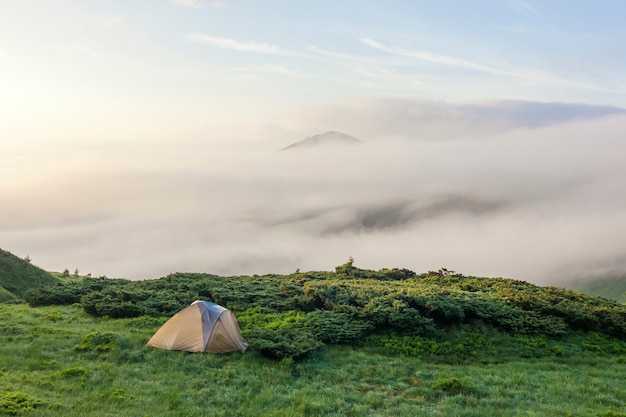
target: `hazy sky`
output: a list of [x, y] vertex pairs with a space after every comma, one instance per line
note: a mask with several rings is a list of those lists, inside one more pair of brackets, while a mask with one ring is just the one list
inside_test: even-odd
[[[47, 269], [75, 268], [98, 275], [150, 278], [181, 270], [223, 273], [260, 273], [333, 268], [351, 256], [364, 268], [407, 267], [419, 272], [444, 266], [467, 274], [508, 276], [539, 282], [561, 282], [568, 277], [624, 268], [626, 261], [626, 176], [625, 115], [619, 108], [626, 108], [626, 2], [499, 0], [455, 1], [289, 1], [129, 0], [42, 1], [0, 0], [0, 231], [0, 246]], [[288, 155], [274, 151], [296, 141], [329, 130], [343, 131], [367, 142], [357, 150], [331, 149]]]
[[598, 1], [536, 2], [521, 0], [433, 1], [257, 1], [163, 0], [17, 1], [0, 1], [0, 76], [2, 122], [15, 134], [34, 136], [53, 128], [60, 135], [74, 134], [103, 137], [112, 134], [154, 135], [154, 130], [171, 134], [193, 133], [215, 123], [280, 119], [281, 113], [294, 106], [325, 105], [334, 100], [358, 96], [396, 96], [452, 101], [502, 98], [626, 105], [626, 49], [625, 2], [612, 0]]

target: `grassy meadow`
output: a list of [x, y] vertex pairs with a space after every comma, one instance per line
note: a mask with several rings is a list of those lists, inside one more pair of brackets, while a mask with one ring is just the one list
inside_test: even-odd
[[[552, 287], [541, 287], [513, 279], [468, 277], [443, 269], [420, 274], [404, 269], [363, 270], [354, 266], [352, 259], [331, 271], [228, 277], [205, 274], [177, 273], [156, 280], [134, 281], [119, 279], [55, 276], [51, 283], [41, 283], [41, 272], [9, 254], [10, 267], [0, 277], [0, 285], [9, 294], [0, 305], [0, 416], [510, 416], [626, 416], [626, 306], [609, 299]], [[197, 299], [216, 302], [232, 310], [250, 347], [247, 351], [221, 355], [160, 350], [144, 344], [170, 316]]]
[[[411, 416], [419, 415], [468, 416], [626, 416], [626, 359], [618, 352], [626, 350], [624, 343], [620, 342], [605, 351], [596, 334], [595, 345], [583, 336], [561, 343], [564, 354], [554, 354], [548, 345], [542, 346], [531, 338], [516, 344], [513, 337], [502, 339], [498, 345], [509, 345], [508, 353], [483, 351], [460, 363], [446, 363], [446, 357], [423, 358], [387, 352], [383, 347], [328, 345], [299, 361], [267, 359], [254, 351], [221, 355], [158, 350], [143, 345], [163, 321], [144, 316], [128, 319], [93, 318], [78, 305], [33, 308], [23, 305], [0, 305], [0, 415], [51, 416]], [[531, 357], [523, 357], [529, 344], [539, 350]]]

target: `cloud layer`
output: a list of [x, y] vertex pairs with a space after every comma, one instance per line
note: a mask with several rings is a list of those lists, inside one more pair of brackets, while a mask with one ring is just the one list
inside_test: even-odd
[[[250, 131], [242, 141], [223, 142], [218, 133], [200, 138], [154, 142], [99, 143], [81, 147], [69, 142], [28, 148], [15, 145], [0, 149], [7, 158], [2, 172], [13, 181], [0, 184], [3, 203], [0, 207], [1, 247], [23, 257], [28, 253], [35, 263], [47, 269], [77, 268], [84, 273], [132, 278], [155, 278], [174, 271], [197, 271], [224, 274], [285, 273], [297, 270], [329, 270], [353, 257], [357, 266], [368, 268], [405, 267], [420, 272], [444, 267], [470, 275], [503, 276], [556, 285], [606, 267], [626, 269], [626, 161], [626, 117], [620, 109], [579, 105], [508, 102], [458, 104], [374, 99], [338, 104], [331, 108], [295, 112], [278, 128], [276, 137], [260, 137], [250, 146]], [[364, 140], [366, 145], [312, 148], [302, 151], [276, 152], [293, 141], [328, 130], [340, 130]]]

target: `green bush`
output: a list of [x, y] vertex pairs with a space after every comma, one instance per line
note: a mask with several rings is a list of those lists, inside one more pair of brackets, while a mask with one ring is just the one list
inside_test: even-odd
[[315, 338], [313, 334], [301, 326], [294, 326], [290, 327], [284, 327], [271, 330], [269, 329], [262, 329], [252, 330], [244, 333], [244, 337], [248, 342], [251, 348], [259, 352], [264, 356], [275, 359], [280, 359], [289, 358], [296, 359], [301, 358], [321, 347], [323, 344]]
[[599, 417], [626, 417], [626, 414], [622, 413], [618, 413], [611, 411], [613, 410], [607, 410], [609, 411], [596, 413], [596, 416]]
[[136, 302], [141, 298], [146, 298], [150, 295], [144, 295], [140, 293], [124, 289], [112, 288], [106, 288], [99, 292], [90, 292], [81, 297], [80, 301], [87, 313], [98, 317], [107, 316], [113, 318], [122, 318], [137, 317], [145, 314], [144, 309]]
[[87, 373], [86, 369], [80, 366], [76, 366], [78, 367], [74, 367], [66, 368], [60, 371], [55, 373], [55, 377], [56, 376], [60, 378], [85, 377]]
[[348, 343], [362, 336], [368, 331], [373, 329], [373, 326], [368, 322], [356, 319], [352, 316], [346, 313], [337, 312], [331, 311], [317, 310], [307, 314], [304, 324], [307, 329], [320, 341], [324, 343], [339, 344]]
[[10, 391], [8, 392], [0, 393], [0, 413], [11, 415], [18, 415], [28, 411], [30, 411], [44, 404], [43, 401], [24, 393], [17, 391]]
[[76, 281], [72, 281], [65, 283], [56, 283], [55, 285], [41, 286], [26, 293], [24, 299], [33, 307], [47, 305], [69, 305], [80, 302], [82, 296], [91, 292], [99, 292], [111, 286], [120, 286], [125, 284], [126, 280], [97, 278], [89, 278]]
[[48, 320], [55, 322], [59, 321], [63, 319], [61, 312], [57, 311], [50, 311], [46, 316]]
[[281, 312], [268, 308], [258, 307], [254, 307], [237, 314], [237, 319], [241, 328], [244, 329], [276, 329], [295, 325], [304, 322], [306, 313], [296, 310], [292, 310]]
[[[436, 339], [428, 351], [449, 350], [435, 336], [439, 330], [452, 330], [467, 326], [486, 326], [511, 335], [541, 336], [559, 338], [578, 331], [595, 332], [626, 341], [626, 307], [603, 298], [551, 287], [541, 287], [513, 279], [468, 277], [443, 270], [419, 275], [405, 269], [382, 269], [378, 271], [359, 269], [351, 259], [331, 272], [298, 272], [288, 275], [279, 275], [223, 277], [207, 274], [176, 273], [156, 280], [135, 281], [87, 278], [36, 289], [27, 294], [30, 305], [80, 303], [88, 314], [100, 317], [136, 319], [127, 323], [137, 327], [153, 325], [150, 321], [139, 317], [154, 317], [160, 323], [199, 298], [215, 302], [234, 311], [244, 331], [274, 330], [296, 326], [321, 343], [350, 343], [369, 334], [385, 334], [390, 331], [399, 336], [419, 336]], [[452, 340], [452, 350], [464, 356], [481, 349], [466, 340]], [[584, 346], [589, 352], [597, 348], [589, 340]], [[52, 312], [47, 316], [51, 320], [60, 320], [59, 316]], [[528, 354], [536, 355], [538, 350], [529, 346]], [[415, 347], [408, 346], [402, 350], [414, 351]], [[559, 355], [557, 349], [549, 354]], [[20, 329], [7, 329], [14, 333]]]

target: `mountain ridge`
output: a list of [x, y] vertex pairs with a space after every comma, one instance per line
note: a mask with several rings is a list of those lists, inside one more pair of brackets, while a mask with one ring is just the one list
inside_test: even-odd
[[331, 145], [351, 145], [364, 144], [365, 142], [357, 138], [339, 131], [331, 131], [333, 130], [307, 137], [305, 139], [298, 141], [280, 149], [282, 151], [313, 147]]

